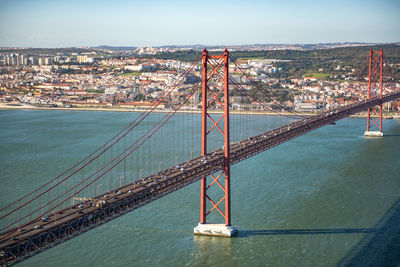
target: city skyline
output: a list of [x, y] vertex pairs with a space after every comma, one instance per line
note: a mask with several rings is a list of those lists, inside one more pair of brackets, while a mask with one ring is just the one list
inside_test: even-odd
[[33, 1], [19, 0], [15, 1], [3, 0], [0, 4], [0, 47], [59, 47], [108, 45], [113, 46], [151, 46], [174, 45], [237, 45], [260, 44], [294, 44], [347, 42], [388, 43], [400, 41], [400, 32], [397, 27], [400, 23], [400, 1], [386, 0], [379, 2], [353, 0], [355, 1], [286, 1], [282, 3], [267, 1], [222, 1], [214, 2], [208, 1], [196, 2], [180, 1], [166, 2], [154, 0], [144, 2], [119, 0], [111, 2], [103, 1], [53, 1], [43, 0]]

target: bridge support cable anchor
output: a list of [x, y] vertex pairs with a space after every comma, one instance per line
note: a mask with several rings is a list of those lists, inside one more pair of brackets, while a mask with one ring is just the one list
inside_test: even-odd
[[[380, 103], [376, 107], [368, 108], [367, 115], [367, 129], [364, 134], [364, 136], [369, 137], [383, 137], [383, 127], [382, 120], [383, 104], [382, 100], [383, 94], [383, 49], [379, 51], [374, 51], [370, 48], [369, 57], [369, 64], [368, 87], [368, 99], [372, 98], [371, 97], [371, 92], [379, 91], [379, 95]], [[375, 128], [377, 130], [371, 130], [371, 128]]]
[[[211, 174], [211, 183], [207, 184], [207, 177], [203, 176], [201, 181], [200, 218], [200, 223], [194, 229], [194, 235], [226, 236], [230, 237], [236, 234], [237, 228], [231, 225], [231, 207], [230, 184], [230, 145], [229, 122], [229, 53], [227, 49], [220, 55], [209, 55], [205, 48], [202, 54], [202, 106], [201, 137], [201, 154], [205, 163], [207, 160], [207, 143], [210, 132], [214, 131], [223, 135], [224, 141], [224, 163], [222, 173], [216, 177]], [[219, 186], [223, 192], [223, 196], [218, 202], [214, 202], [208, 193], [211, 187]], [[207, 222], [207, 216], [216, 212], [220, 213], [224, 220], [224, 224], [213, 224]], [[208, 111], [208, 107], [220, 109], [223, 111], [223, 115], [218, 119], [213, 119], [211, 114]], [[209, 129], [207, 123], [209, 119], [211, 126]], [[224, 208], [218, 207], [224, 202]], [[212, 208], [207, 211], [207, 204]], [[209, 85], [209, 80], [212, 84], [212, 89]], [[225, 126], [221, 127], [222, 122]], [[223, 178], [224, 182], [219, 181]]]

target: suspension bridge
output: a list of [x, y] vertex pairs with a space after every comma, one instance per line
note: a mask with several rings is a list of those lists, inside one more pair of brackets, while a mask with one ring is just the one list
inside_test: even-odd
[[[384, 73], [383, 51], [369, 51], [369, 71], [366, 86], [365, 99], [313, 116], [305, 116], [289, 110], [260, 86], [226, 50], [220, 55], [210, 55], [205, 49], [202, 54], [152, 106], [141, 113], [128, 125], [96, 150], [64, 172], [25, 195], [4, 205], [0, 210], [0, 263], [6, 265], [18, 262], [72, 238], [197, 181], [201, 180], [200, 223], [194, 230], [194, 234], [232, 236], [237, 230], [231, 223], [230, 188], [230, 166], [287, 141], [359, 112], [367, 111], [367, 129], [365, 136], [383, 136], [382, 119], [383, 104], [400, 98], [400, 90], [386, 90], [383, 85]], [[249, 115], [243, 112], [233, 113], [229, 106], [232, 91], [259, 104], [263, 112], [257, 115]], [[179, 90], [188, 75], [201, 66], [202, 81], [188, 88], [184, 94], [179, 94]], [[201, 113], [180, 113], [183, 107], [191, 103], [195, 97], [201, 97], [202, 107]], [[174, 103], [168, 111], [160, 112], [159, 107], [168, 101]], [[257, 91], [256, 96], [249, 91], [249, 85]], [[216, 225], [209, 222], [222, 222]]]

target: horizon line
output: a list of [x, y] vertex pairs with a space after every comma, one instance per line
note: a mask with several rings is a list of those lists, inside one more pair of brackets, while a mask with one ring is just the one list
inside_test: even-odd
[[367, 45], [385, 45], [389, 44], [400, 45], [400, 41], [394, 42], [367, 42], [347, 41], [345, 42], [331, 42], [309, 43], [265, 43], [243, 44], [224, 44], [214, 45], [192, 44], [185, 45], [187, 44], [179, 45], [181, 44], [161, 45], [113, 45], [101, 44], [93, 46], [83, 45], [72, 46], [52, 47], [25, 46], [0, 46], [0, 49], [11, 49], [9, 48], [18, 49], [55, 49], [78, 48], [96, 48], [100, 47], [125, 48], [139, 48], [144, 47], [163, 48], [174, 47], [179, 48], [202, 47], [236, 47], [259, 46], [265, 46], [288, 45], [298, 46], [313, 45], [338, 45], [342, 44]]

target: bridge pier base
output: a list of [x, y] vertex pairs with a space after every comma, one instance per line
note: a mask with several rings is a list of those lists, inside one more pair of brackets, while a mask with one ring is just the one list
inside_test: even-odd
[[384, 136], [383, 133], [384, 132], [378, 131], [366, 131], [364, 134], [364, 136], [369, 137], [382, 137]]
[[236, 227], [231, 225], [227, 226], [224, 224], [214, 224], [204, 223], [206, 224], [199, 223], [197, 227], [194, 228], [194, 234], [197, 235], [217, 236], [224, 237], [231, 237], [235, 235], [238, 231]]

